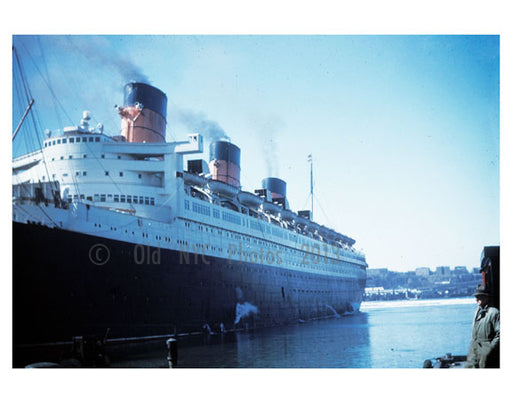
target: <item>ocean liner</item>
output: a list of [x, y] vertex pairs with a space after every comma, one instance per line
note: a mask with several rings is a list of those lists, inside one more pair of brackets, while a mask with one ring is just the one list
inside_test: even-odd
[[281, 325], [341, 314], [358, 310], [366, 280], [366, 257], [354, 248], [354, 239], [314, 222], [309, 211], [292, 212], [286, 196], [286, 184], [281, 178], [263, 178], [261, 188], [253, 192], [242, 190], [240, 180], [240, 149], [229, 141], [220, 140], [209, 143], [209, 162], [194, 156], [203, 152], [203, 138], [200, 133], [188, 135], [185, 141], [165, 142], [167, 98], [162, 91], [146, 83], [132, 82], [124, 87], [124, 105], [116, 108], [121, 120], [121, 134], [108, 136], [101, 125], [91, 126], [91, 112], [85, 111], [79, 124], [54, 133], [47, 131], [40, 149], [12, 159], [13, 185], [13, 338], [15, 346], [67, 341], [77, 336], [106, 335], [111, 339], [145, 337], [201, 331], [205, 326], [213, 332]]

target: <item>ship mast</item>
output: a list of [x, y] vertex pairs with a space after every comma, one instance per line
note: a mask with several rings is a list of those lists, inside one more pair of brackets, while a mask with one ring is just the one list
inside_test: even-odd
[[12, 136], [12, 142], [16, 137], [16, 136], [32, 107], [34, 103], [34, 99], [31, 97], [29, 89], [22, 68], [17, 52], [15, 47], [13, 45], [12, 49], [16, 60], [20, 75], [27, 98], [30, 99], [29, 103], [23, 115]]
[[312, 154], [309, 154], [308, 156], [308, 160], [310, 164], [310, 187], [311, 207], [311, 218], [309, 219], [313, 220], [313, 210], [314, 204], [313, 185], [313, 161]]
[[31, 108], [34, 103], [34, 99], [31, 99], [21, 119], [12, 136], [12, 140], [13, 142], [15, 138], [24, 121], [28, 114]]

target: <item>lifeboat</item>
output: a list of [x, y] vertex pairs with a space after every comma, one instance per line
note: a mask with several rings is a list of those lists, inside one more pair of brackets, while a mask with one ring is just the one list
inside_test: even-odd
[[298, 215], [297, 215], [295, 219], [295, 222], [300, 225], [302, 226], [306, 226], [308, 225], [310, 221], [305, 218]]
[[337, 232], [336, 237], [336, 241], [341, 242], [339, 243], [345, 244], [349, 246], [352, 246], [355, 242], [355, 240], [342, 234], [338, 234]]
[[238, 194], [238, 199], [242, 204], [253, 208], [257, 210], [262, 203], [263, 203], [263, 199], [257, 195], [256, 194], [244, 191], [240, 191]]
[[296, 220], [297, 214], [290, 210], [284, 209], [283, 209], [280, 214], [281, 214], [281, 218], [290, 222]]
[[183, 172], [183, 178], [185, 183], [189, 185], [192, 185], [200, 187], [205, 187], [208, 181], [205, 177], [195, 174], [188, 172]]
[[319, 230], [319, 234], [325, 239], [334, 240], [336, 236], [336, 232], [331, 229], [324, 226], [321, 226]]
[[239, 192], [239, 188], [233, 186], [221, 181], [213, 180], [208, 181], [208, 186], [211, 192], [219, 195], [231, 198], [235, 197]]
[[309, 232], [314, 233], [320, 230], [320, 225], [312, 221], [309, 221], [307, 224], [307, 228]]
[[275, 204], [271, 202], [265, 201], [263, 201], [263, 210], [267, 212], [270, 212], [274, 214], [279, 214], [283, 209], [281, 205]]

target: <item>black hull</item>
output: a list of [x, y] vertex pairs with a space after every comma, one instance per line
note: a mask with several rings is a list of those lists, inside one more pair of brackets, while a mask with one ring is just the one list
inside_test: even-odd
[[[266, 327], [333, 315], [333, 309], [339, 314], [352, 309], [349, 302], [360, 302], [365, 281], [350, 281], [305, 273], [275, 267], [190, 254], [188, 263], [186, 254], [171, 250], [159, 249], [32, 224], [15, 223], [13, 229], [13, 340], [15, 346], [48, 342], [69, 341], [75, 336], [105, 336], [108, 328], [108, 338], [139, 337], [201, 331], [205, 322], [216, 332], [222, 322], [226, 329]], [[108, 248], [109, 254], [103, 249], [93, 249], [98, 243]]]

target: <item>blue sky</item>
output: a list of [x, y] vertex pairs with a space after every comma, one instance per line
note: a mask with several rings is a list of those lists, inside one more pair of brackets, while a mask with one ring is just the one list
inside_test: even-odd
[[[180, 139], [198, 127], [180, 120], [183, 110], [217, 123], [241, 150], [242, 186], [247, 190], [258, 188], [263, 176], [278, 176], [288, 183], [288, 199], [293, 210], [308, 208], [309, 178], [308, 153], [313, 155], [315, 175], [315, 220], [356, 239], [356, 245], [365, 252], [370, 267], [386, 267], [392, 270], [411, 270], [421, 266], [455, 265], [478, 266], [482, 246], [500, 243], [500, 187], [499, 88], [500, 42], [498, 36], [208, 36], [16, 36], [13, 41], [23, 61], [42, 127], [54, 129], [78, 123], [82, 110], [92, 110], [94, 122], [103, 122], [108, 133], [117, 134], [121, 125], [113, 105], [122, 103], [122, 87], [128, 80], [143, 80], [163, 90], [168, 96], [168, 140]], [[31, 146], [21, 131], [13, 146], [13, 153], [18, 154]], [[17, 123], [25, 106], [13, 103], [13, 125]], [[56, 107], [42, 76], [49, 81], [56, 97], [64, 108]]]

